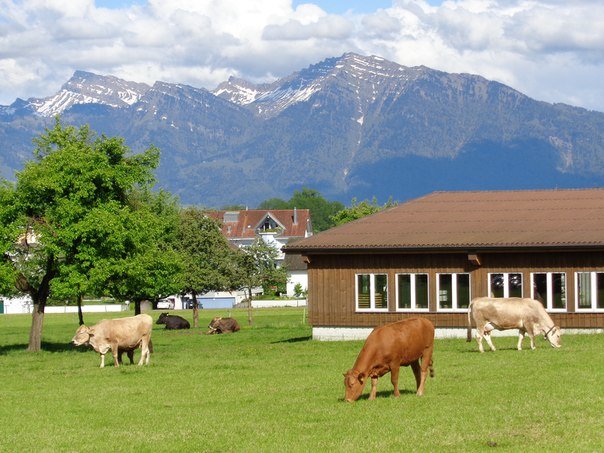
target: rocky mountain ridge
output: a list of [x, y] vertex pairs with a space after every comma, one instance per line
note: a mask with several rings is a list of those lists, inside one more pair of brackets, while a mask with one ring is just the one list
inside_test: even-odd
[[18, 100], [10, 106], [0, 106], [0, 169], [7, 178], [31, 156], [31, 138], [41, 132], [57, 113], [69, 124], [88, 124], [99, 133], [122, 136], [135, 152], [153, 144], [162, 150], [158, 179], [159, 185], [180, 196], [183, 202], [214, 206], [244, 204], [251, 206], [271, 197], [289, 198], [293, 190], [303, 187], [315, 188], [327, 197], [349, 203], [351, 198], [406, 199], [435, 190], [504, 189], [599, 186], [604, 180], [604, 114], [566, 105], [538, 102], [507, 86], [472, 74], [450, 74], [421, 66], [410, 68], [376, 57], [349, 53], [337, 58], [330, 58], [271, 83], [257, 84], [232, 77], [212, 91], [180, 84], [157, 82], [152, 86], [79, 71], [55, 95], [42, 99]]

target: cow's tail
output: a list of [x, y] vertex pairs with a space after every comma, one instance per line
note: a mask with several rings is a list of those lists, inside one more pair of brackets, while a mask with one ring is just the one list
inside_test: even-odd
[[149, 339], [149, 343], [148, 345], [150, 354], [151, 353], [155, 352], [153, 350], [153, 344], [151, 339]]
[[429, 365], [430, 378], [434, 378], [435, 374], [433, 366], [433, 360], [431, 357]]
[[467, 312], [468, 322], [467, 333], [467, 337], [466, 341], [471, 343], [472, 339], [472, 301], [471, 301], [468, 308], [468, 314]]

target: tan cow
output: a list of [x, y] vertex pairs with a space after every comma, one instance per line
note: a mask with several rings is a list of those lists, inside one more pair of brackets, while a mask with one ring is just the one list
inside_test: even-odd
[[103, 320], [91, 327], [83, 325], [78, 328], [71, 342], [76, 346], [88, 344], [97, 352], [101, 353], [101, 362], [100, 367], [103, 368], [105, 363], [105, 355], [110, 349], [114, 359], [114, 366], [118, 368], [120, 360], [118, 356], [122, 352], [132, 351], [140, 346], [141, 348], [141, 357], [137, 365], [149, 364], [151, 348], [151, 335], [153, 323], [152, 317], [144, 313], [136, 316], [116, 319]]
[[369, 399], [375, 400], [377, 392], [377, 379], [390, 371], [395, 398], [400, 396], [398, 385], [400, 366], [410, 366], [415, 376], [418, 396], [422, 396], [424, 392], [424, 387], [429, 368], [431, 378], [434, 376], [432, 357], [434, 341], [434, 325], [428, 320], [424, 318], [410, 318], [375, 328], [369, 335], [352, 368], [344, 374], [345, 400], [349, 402], [356, 401], [362, 393], [367, 378], [371, 378], [372, 387]]
[[496, 330], [519, 329], [519, 335], [517, 349], [522, 351], [522, 342], [526, 333], [530, 339], [531, 349], [535, 349], [534, 336], [541, 334], [549, 341], [552, 347], [561, 348], [560, 334], [560, 328], [556, 326], [540, 301], [528, 298], [497, 298], [481, 297], [472, 300], [468, 312], [468, 328], [467, 341], [471, 341], [472, 318], [476, 326], [476, 336], [480, 352], [484, 352], [481, 339], [485, 338], [491, 350], [495, 351], [496, 349], [492, 342], [490, 332]]

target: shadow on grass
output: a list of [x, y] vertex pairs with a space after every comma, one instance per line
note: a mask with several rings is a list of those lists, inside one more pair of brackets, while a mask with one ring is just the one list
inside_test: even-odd
[[[70, 351], [85, 352], [89, 349], [75, 347], [70, 343], [64, 343], [42, 342], [41, 349], [42, 351], [53, 352], [65, 352]], [[11, 352], [16, 351], [26, 351], [29, 344], [13, 344], [11, 345], [4, 345], [0, 346], [0, 355], [5, 355]]]
[[305, 337], [288, 338], [290, 339], [281, 340], [272, 342], [271, 344], [285, 343], [295, 343], [299, 342], [310, 341], [312, 338], [312, 336], [303, 336]]
[[[376, 393], [376, 399], [385, 398], [394, 398], [394, 394], [393, 390], [381, 390]], [[415, 395], [417, 391], [408, 389], [399, 389], [400, 395], [402, 397], [405, 395]], [[370, 394], [366, 393], [361, 395], [357, 401], [365, 400], [368, 401]], [[345, 402], [345, 398], [339, 398], [339, 401]]]

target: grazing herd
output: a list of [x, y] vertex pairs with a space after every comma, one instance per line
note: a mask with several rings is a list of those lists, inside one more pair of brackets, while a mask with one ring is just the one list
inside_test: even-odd
[[[367, 382], [371, 380], [370, 400], [376, 399], [378, 378], [390, 372], [395, 397], [400, 396], [398, 385], [400, 366], [410, 366], [416, 380], [416, 395], [422, 397], [428, 373], [434, 378], [433, 359], [435, 327], [427, 318], [410, 318], [376, 327], [368, 336], [352, 368], [344, 373], [345, 401], [354, 402], [360, 397]], [[496, 350], [490, 337], [493, 330], [519, 329], [517, 349], [521, 350], [524, 336], [529, 335], [531, 348], [535, 350], [534, 337], [542, 333], [554, 348], [561, 347], [560, 328], [556, 326], [539, 301], [526, 298], [496, 298], [480, 297], [472, 300], [468, 312], [468, 341], [471, 340], [472, 322], [476, 327], [476, 335], [479, 351], [484, 352], [482, 341], [484, 337], [492, 351]], [[92, 327], [80, 326], [72, 340], [73, 346], [88, 345], [101, 355], [101, 369], [105, 363], [105, 354], [111, 350], [116, 368], [122, 361], [122, 355], [125, 351], [132, 365], [134, 350], [141, 347], [141, 357], [137, 365], [149, 364], [152, 349], [151, 335], [153, 322], [151, 316], [143, 314], [137, 316], [101, 321]], [[240, 326], [234, 318], [215, 317], [211, 320], [207, 334], [224, 334], [240, 331]], [[164, 324], [167, 330], [190, 329], [190, 322], [179, 316], [161, 313], [156, 324]]]

